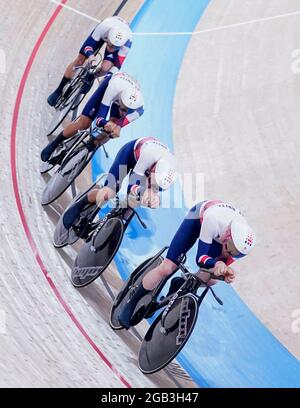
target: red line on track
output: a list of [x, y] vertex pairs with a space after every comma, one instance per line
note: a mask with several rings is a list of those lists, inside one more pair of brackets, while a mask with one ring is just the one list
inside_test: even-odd
[[[17, 128], [19, 116], [20, 108], [22, 101], [24, 91], [31, 69], [41, 45], [49, 30], [53, 24], [63, 7], [61, 5], [57, 7], [47, 23], [38, 39], [34, 47], [24, 70], [18, 90], [14, 108], [11, 130], [11, 168], [13, 187], [17, 206], [24, 230], [32, 251], [36, 260], [55, 295], [58, 300], [75, 325], [98, 355], [104, 362], [127, 388], [131, 388], [131, 386], [112, 364], [89, 336], [61, 295], [55, 284], [49, 275], [44, 265], [28, 225], [23, 208], [19, 192], [17, 173], [16, 150]], [[60, 4], [66, 4], [68, 0], [62, 0]]]

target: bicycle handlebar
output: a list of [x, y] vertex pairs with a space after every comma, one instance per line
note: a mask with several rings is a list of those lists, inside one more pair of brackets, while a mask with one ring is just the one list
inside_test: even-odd
[[[207, 273], [211, 275], [211, 279], [220, 280], [224, 280], [225, 277], [222, 275], [218, 276], [214, 275], [214, 273], [209, 269], [204, 268], [200, 268], [200, 272], [203, 272]], [[179, 268], [185, 275], [193, 274], [193, 275], [197, 276], [196, 273], [191, 273], [183, 263], [180, 263]]]
[[210, 272], [206, 272], [210, 274], [210, 279], [216, 280], [223, 281], [225, 280], [225, 276], [223, 275], [217, 276]]

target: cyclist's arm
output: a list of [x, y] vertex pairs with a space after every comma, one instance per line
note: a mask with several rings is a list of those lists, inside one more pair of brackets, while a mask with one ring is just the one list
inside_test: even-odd
[[109, 86], [111, 85], [110, 83], [106, 90], [103, 97], [98, 111], [97, 116], [96, 122], [97, 126], [105, 126], [108, 121], [106, 118], [113, 100], [116, 97], [117, 93], [113, 86]]
[[142, 107], [139, 108], [135, 110], [130, 110], [124, 119], [120, 121], [120, 126], [123, 127], [127, 126], [128, 124], [133, 122], [142, 116], [144, 112], [144, 108]]
[[119, 69], [120, 69], [124, 62], [132, 45], [132, 43], [131, 39], [129, 39], [124, 46], [122, 46], [118, 52], [117, 52], [113, 61], [113, 65]]
[[106, 118], [110, 108], [111, 107], [106, 105], [102, 103], [101, 103], [99, 111], [97, 116], [96, 123], [98, 127], [104, 126], [107, 124], [108, 120], [106, 120]]
[[95, 28], [91, 35], [91, 36], [95, 41], [100, 42], [98, 41], [103, 40], [103, 37], [105, 33], [107, 30], [106, 24], [105, 23], [104, 25], [102, 20]]
[[198, 248], [197, 253], [196, 262], [199, 267], [209, 268], [213, 268], [218, 260], [208, 256], [209, 252], [213, 239], [217, 237], [218, 233], [217, 223], [214, 217], [206, 215], [203, 219], [201, 226], [200, 234], [198, 244]]
[[214, 267], [217, 261], [218, 260], [213, 258], [208, 255], [211, 245], [199, 239], [198, 244], [198, 248], [197, 253], [196, 262], [199, 267], [203, 267], [209, 269]]
[[151, 149], [143, 149], [141, 153], [134, 168], [130, 176], [128, 188], [128, 193], [130, 192], [136, 195], [138, 199], [140, 199], [148, 187], [148, 178], [147, 174], [149, 170], [157, 160], [157, 159]]
[[97, 50], [98, 50], [103, 46], [104, 42], [104, 41], [99, 33], [99, 35], [96, 33], [97, 27], [96, 28], [92, 33], [87, 39], [84, 44], [81, 52], [88, 58], [95, 54]]
[[150, 149], [146, 148], [142, 149], [138, 157], [137, 156], [137, 161], [130, 176], [129, 183], [129, 191], [134, 191], [141, 196], [148, 187], [148, 180], [149, 170], [158, 159], [157, 154], [155, 150]]
[[144, 193], [147, 188], [148, 179], [146, 175], [144, 174], [138, 174], [133, 171], [130, 176], [130, 179], [129, 184], [127, 190], [128, 194], [130, 193], [134, 194], [137, 198], [139, 200]]

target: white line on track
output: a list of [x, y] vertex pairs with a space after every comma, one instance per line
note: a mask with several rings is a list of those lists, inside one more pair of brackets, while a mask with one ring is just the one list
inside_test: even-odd
[[277, 15], [263, 18], [250, 20], [248, 21], [238, 23], [234, 23], [229, 25], [225, 25], [213, 28], [205, 29], [197, 31], [191, 32], [170, 32], [162, 33], [164, 32], [156, 33], [150, 33], [152, 32], [146, 33], [133, 33], [136, 35], [143, 35], [141, 36], [151, 35], [155, 36], [164, 35], [178, 36], [183, 35], [196, 35], [223, 30], [242, 26], [257, 23], [269, 21], [292, 16], [300, 15], [300, 11], [296, 11], [294, 12]]
[[[133, 33], [133, 35], [138, 36], [185, 36], [196, 35], [218, 31], [242, 26], [252, 24], [274, 20], [288, 17], [300, 15], [300, 11], [292, 12], [273, 16], [257, 19], [255, 19], [243, 22], [230, 24], [231, 25], [225, 25], [218, 27], [207, 29], [191, 32], [151, 32]], [[90, 20], [94, 21], [98, 23], [101, 21], [93, 17], [67, 5], [62, 4], [55, 0], [50, 0], [50, 2], [60, 5], [65, 8]]]
[[102, 20], [99, 20], [85, 13], [81, 12], [78, 10], [65, 4], [63, 4], [58, 1], [54, 0], [51, 0], [49, 1], [55, 4], [59, 5], [67, 9], [88, 19], [96, 22], [98, 23]]

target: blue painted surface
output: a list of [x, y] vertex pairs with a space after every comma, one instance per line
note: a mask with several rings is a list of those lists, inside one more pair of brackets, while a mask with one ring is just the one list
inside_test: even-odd
[[[217, 285], [217, 294], [225, 301], [222, 308], [208, 295], [201, 308], [197, 324], [192, 336], [178, 359], [182, 365], [198, 385], [209, 387], [300, 387], [300, 364], [272, 335], [255, 317], [229, 285], [221, 283]], [[144, 116], [122, 131], [122, 139], [110, 142], [107, 146], [111, 159], [104, 159], [102, 154], [98, 154], [93, 163], [93, 174], [94, 178], [100, 173], [107, 170], [119, 148], [130, 139], [146, 136], [157, 136], [172, 147], [172, 105], [177, 78], [183, 56], [189, 41], [190, 36], [136, 36], [129, 56], [123, 68], [137, 78], [141, 83], [146, 103]], [[185, 209], [173, 209], [146, 210], [138, 210], [149, 227], [145, 232], [135, 219], [129, 227], [116, 261], [122, 277], [126, 278], [141, 261], [169, 243], [185, 214]], [[154, 32], [193, 31], [210, 0], [147, 0], [132, 24], [134, 32]], [[194, 258], [195, 252], [191, 251], [187, 263], [195, 269]], [[175, 197], [181, 195], [177, 185]]]

